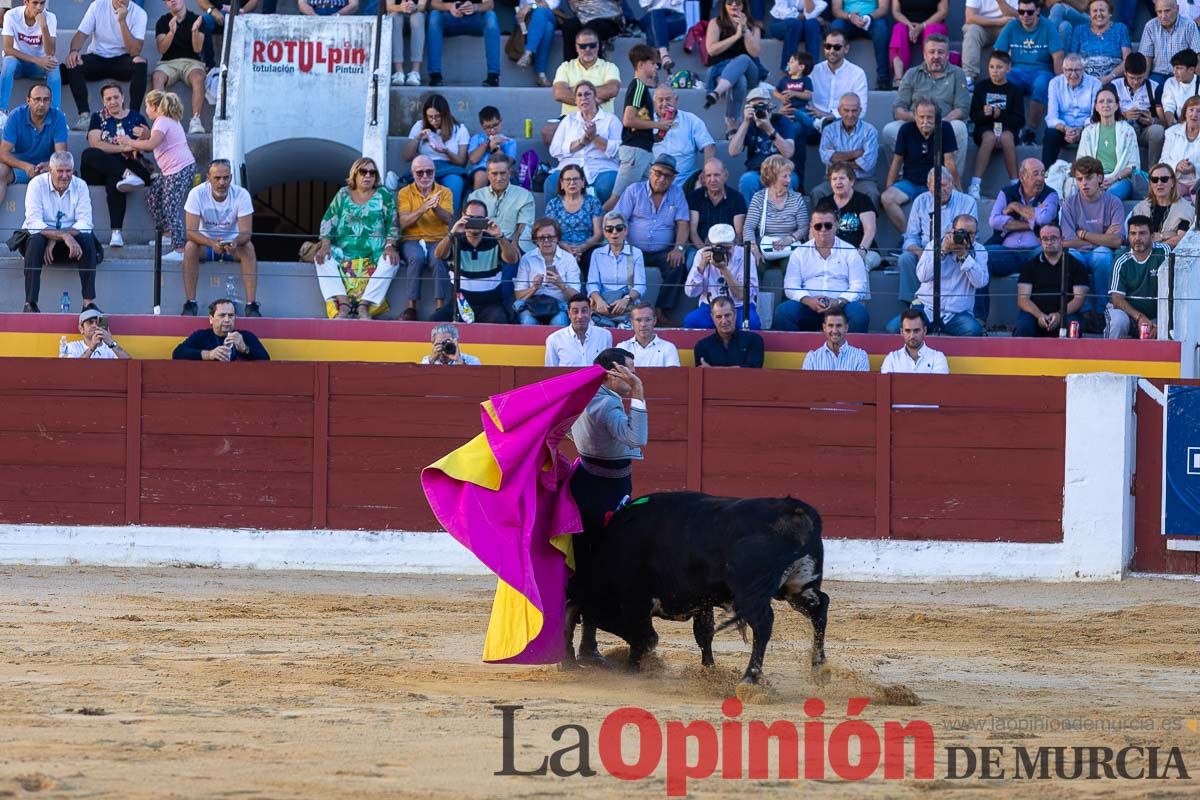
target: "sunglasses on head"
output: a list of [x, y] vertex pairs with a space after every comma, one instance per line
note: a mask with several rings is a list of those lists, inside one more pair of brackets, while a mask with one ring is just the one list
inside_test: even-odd
[[812, 223], [812, 227], [814, 230], [821, 231], [831, 230], [835, 227], [833, 222], [825, 222], [823, 223]]
[[1149, 177], [1149, 181], [1153, 183], [1162, 183], [1164, 184], [1169, 182], [1173, 179], [1168, 175], [1153, 175]]
[[823, 46], [825, 50], [837, 51], [841, 51], [844, 45], [835, 43], [827, 43]]
[[610, 226], [604, 226], [604, 232], [609, 233], [622, 232], [626, 230], [626, 225], [612, 225]]

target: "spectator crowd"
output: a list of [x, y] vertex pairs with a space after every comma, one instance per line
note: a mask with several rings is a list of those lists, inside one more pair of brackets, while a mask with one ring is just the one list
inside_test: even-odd
[[[473, 120], [458, 119], [446, 95], [428, 92], [403, 146], [395, 184], [373, 158], [358, 158], [325, 213], [310, 256], [330, 317], [370, 319], [385, 313], [392, 280], [404, 271], [403, 320], [419, 319], [423, 289], [433, 290], [433, 319], [553, 326], [546, 363], [588, 362], [611, 344], [611, 328], [646, 330], [632, 341], [668, 362], [653, 327], [711, 328], [696, 363], [761, 367], [763, 341], [742, 330], [762, 328], [760, 288], [772, 268], [782, 272], [782, 294], [769, 317], [774, 331], [825, 331], [828, 346], [809, 357], [824, 369], [862, 362], [843, 335], [869, 330], [870, 271], [895, 265], [904, 312], [879, 327], [915, 337], [916, 317], [950, 335], [979, 336], [987, 329], [991, 279], [1018, 275], [1016, 335], [1055, 336], [1074, 328], [1119, 338], [1155, 324], [1158, 269], [1195, 222], [1200, 134], [1199, 5], [1159, 0], [1137, 39], [1131, 33], [1137, 3], [968, 0], [960, 45], [951, 41], [947, 0], [776, 0], [773, 4], [720, 0], [702, 10], [703, 108], [721, 107], [723, 130], [681, 106], [694, 76], [676, 72], [672, 48], [687, 29], [681, 0], [536, 2], [519, 0], [510, 52], [562, 112], [540, 131], [550, 157], [540, 199], [515, 133], [496, 105], [484, 104]], [[30, 0], [4, 14], [2, 90], [8, 99], [16, 77], [33, 78], [24, 103], [6, 113], [0, 145], [0, 199], [12, 183], [29, 184], [25, 197], [25, 310], [37, 312], [42, 267], [60, 260], [78, 265], [85, 311], [98, 310], [94, 272], [104, 253], [93, 223], [89, 186], [103, 186], [111, 230], [108, 247], [122, 247], [128, 193], [142, 189], [154, 223], [166, 232], [165, 260], [182, 264], [185, 315], [196, 315], [200, 262], [238, 262], [247, 296], [243, 316], [259, 316], [252, 200], [225, 160], [198, 166], [186, 137], [204, 132], [204, 84], [225, 24], [224, 6], [171, 0], [154, 26], [155, 64], [143, 52], [148, 15], [130, 0], [93, 0], [59, 62], [56, 19], [43, 0]], [[444, 38], [483, 38], [483, 85], [500, 85], [501, 33], [493, 1], [386, 0], [393, 30], [393, 86], [443, 85]], [[369, 13], [354, 0], [299, 0], [300, 13], [316, 16]], [[604, 59], [606, 46], [637, 27], [646, 40], [628, 49], [628, 66]], [[879, 129], [866, 120], [872, 88], [891, 97], [891, 121]], [[985, 203], [983, 179], [997, 151], [1010, 182]], [[875, 80], [849, 58], [850, 43], [870, 39]], [[895, 253], [878, 246], [883, 217], [903, 237]], [[442, 327], [431, 362], [471, 363], [437, 348], [458, 335]], [[67, 128], [87, 131], [77, 178]], [[781, 40], [781, 58], [764, 64], [763, 40]], [[89, 108], [88, 83], [100, 82], [101, 111]], [[551, 65], [551, 44], [560, 32], [565, 61]], [[74, 118], [61, 107], [64, 81], [76, 105]], [[823, 174], [807, 175], [809, 149], [815, 149]], [[169, 89], [179, 82], [190, 88], [190, 107]], [[940, 273], [939, 319], [934, 321], [934, 273]], [[731, 182], [728, 165], [742, 158], [742, 176]]]

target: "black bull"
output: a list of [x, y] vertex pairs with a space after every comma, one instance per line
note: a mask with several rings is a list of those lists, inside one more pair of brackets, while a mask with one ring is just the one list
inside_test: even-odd
[[600, 533], [575, 537], [576, 572], [569, 581], [566, 637], [567, 661], [574, 661], [573, 634], [579, 619], [620, 637], [629, 645], [629, 669], [637, 671], [641, 658], [658, 644], [651, 617], [679, 620], [691, 619], [704, 666], [712, 666], [713, 606], [722, 606], [734, 614], [721, 627], [747, 625], [753, 633], [752, 653], [742, 683], [758, 684], [773, 624], [772, 599], [785, 600], [813, 623], [812, 669], [818, 674], [825, 661], [824, 638], [830, 597], [821, 590], [823, 555], [820, 514], [808, 504], [791, 498], [723, 498], [692, 492], [670, 492], [649, 495], [618, 511]]

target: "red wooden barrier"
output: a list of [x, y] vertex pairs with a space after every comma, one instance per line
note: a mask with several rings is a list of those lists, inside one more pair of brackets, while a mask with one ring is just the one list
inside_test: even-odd
[[[558, 372], [535, 367], [434, 368], [408, 364], [288, 363], [218, 365], [160, 361], [91, 363], [10, 359], [0, 387], [0, 521], [304, 529], [436, 530], [419, 486], [420, 469], [480, 432], [480, 400]], [[929, 377], [775, 371], [645, 369], [652, 439], [636, 472], [637, 492], [689, 488], [723, 495], [797, 495], [819, 507], [833, 537], [1051, 542], [1061, 540], [1065, 384], [1058, 378], [955, 376]]]

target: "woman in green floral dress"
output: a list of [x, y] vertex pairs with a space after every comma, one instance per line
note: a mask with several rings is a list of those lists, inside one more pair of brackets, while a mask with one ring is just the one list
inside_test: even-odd
[[394, 195], [382, 187], [378, 167], [372, 159], [363, 157], [353, 161], [346, 187], [339, 189], [321, 221], [319, 246], [315, 256], [315, 267], [323, 296], [332, 307], [330, 313], [338, 318], [349, 318], [353, 311], [358, 319], [368, 319], [379, 310], [398, 267], [397, 244], [399, 229]]

